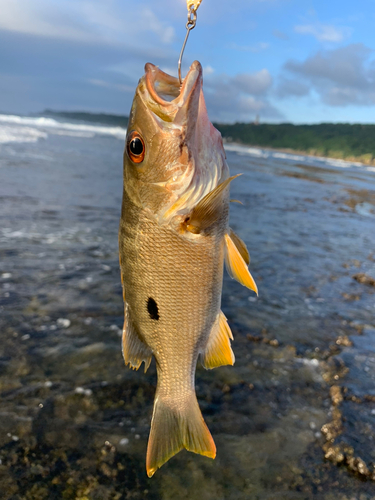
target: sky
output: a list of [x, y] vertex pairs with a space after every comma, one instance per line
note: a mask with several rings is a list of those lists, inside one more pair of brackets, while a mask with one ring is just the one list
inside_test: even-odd
[[[324, 122], [375, 123], [375, 0], [210, 0], [202, 0], [195, 29], [191, 31], [183, 61], [183, 76], [195, 58], [202, 63], [204, 74], [204, 93], [211, 120], [221, 122], [250, 122], [258, 115], [261, 122], [319, 123]], [[184, 37], [187, 12], [185, 0], [0, 0], [0, 112], [23, 114], [40, 112], [46, 108], [71, 111], [78, 110], [128, 115], [138, 80], [143, 75], [145, 62], [151, 62], [177, 77], [177, 62]]]

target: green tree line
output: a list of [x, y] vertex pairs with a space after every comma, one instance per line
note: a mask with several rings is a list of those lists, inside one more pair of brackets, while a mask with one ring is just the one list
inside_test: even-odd
[[214, 123], [215, 126], [226, 140], [249, 145], [282, 149], [291, 149], [297, 151], [302, 151], [313, 155], [347, 159], [357, 159], [366, 163], [373, 163], [375, 156], [375, 125], [353, 124], [344, 124], [325, 123], [314, 125], [294, 125], [289, 123], [275, 124], [260, 124], [244, 123], [226, 124]]
[[68, 120], [73, 120], [89, 122], [114, 126], [118, 126], [126, 128], [128, 124], [128, 116], [110, 114], [106, 113], [95, 113], [80, 111], [56, 111], [48, 109], [45, 109], [41, 114], [45, 116], [49, 116], [63, 119]]
[[[375, 125], [362, 124], [324, 123], [313, 125], [294, 125], [289, 123], [275, 124], [266, 124], [240, 123], [231, 124], [213, 123], [227, 142], [235, 142], [248, 145], [298, 151], [313, 155], [361, 161], [370, 164], [375, 164]], [[43, 114], [60, 118], [100, 123], [109, 125], [127, 127], [129, 117], [125, 116], [102, 113], [76, 112], [69, 112], [45, 110]]]

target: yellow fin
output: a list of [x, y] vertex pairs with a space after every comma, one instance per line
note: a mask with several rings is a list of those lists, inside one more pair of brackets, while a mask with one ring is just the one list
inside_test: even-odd
[[240, 237], [230, 228], [229, 229], [229, 233], [232, 240], [235, 245], [240, 253], [246, 264], [247, 265], [249, 265], [250, 261], [250, 256], [247, 248], [246, 245]]
[[222, 196], [225, 190], [233, 179], [243, 174], [237, 174], [237, 175], [230, 177], [220, 184], [213, 190], [209, 193], [195, 206], [186, 222], [186, 229], [190, 232], [197, 234], [213, 225], [220, 217], [223, 209], [222, 204]]
[[174, 398], [165, 398], [157, 391], [155, 399], [151, 428], [147, 451], [146, 464], [147, 476], [152, 477], [156, 470], [182, 449], [185, 448], [189, 451], [203, 455], [214, 459], [216, 455], [216, 447], [212, 437], [205, 423], [196, 398], [194, 390], [187, 394], [186, 400], [177, 405]]
[[247, 267], [246, 263], [229, 234], [225, 234], [224, 238], [225, 238], [226, 247], [225, 260], [227, 270], [230, 276], [235, 279], [244, 286], [254, 291], [258, 296], [258, 291], [257, 286], [254, 280]]
[[125, 302], [125, 316], [122, 340], [122, 352], [126, 366], [128, 364], [133, 369], [138, 370], [138, 369], [144, 360], [145, 365], [144, 370], [146, 372], [151, 362], [152, 356], [152, 351], [139, 337], [132, 322], [128, 305]]
[[235, 357], [230, 344], [230, 339], [233, 340], [233, 336], [225, 316], [221, 310], [211, 332], [204, 352], [202, 355], [202, 363], [205, 369], [211, 369], [225, 365], [233, 365], [235, 361]]

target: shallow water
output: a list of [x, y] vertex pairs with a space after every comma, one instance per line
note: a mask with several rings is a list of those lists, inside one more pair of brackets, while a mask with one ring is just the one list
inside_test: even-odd
[[259, 298], [225, 275], [222, 306], [234, 334], [235, 366], [206, 371], [198, 365], [196, 383], [199, 402], [218, 449], [216, 461], [185, 452], [179, 453], [149, 480], [145, 472], [145, 456], [156, 378], [154, 364], [146, 374], [125, 368], [120, 345], [123, 311], [117, 251], [117, 233], [121, 201], [123, 141], [119, 131], [95, 126], [26, 122], [4, 119], [0, 126], [0, 285], [0, 486], [4, 499], [194, 499], [371, 499], [375, 498], [375, 386], [375, 287], [360, 276], [375, 277], [375, 172], [361, 165], [283, 154], [271, 154], [256, 148], [229, 147], [227, 154], [232, 173], [244, 172], [232, 185], [231, 196], [244, 204], [231, 204], [231, 226], [246, 241], [251, 255], [251, 269], [259, 288]]

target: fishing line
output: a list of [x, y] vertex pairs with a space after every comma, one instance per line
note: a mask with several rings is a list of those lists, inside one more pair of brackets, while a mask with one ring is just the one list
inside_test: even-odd
[[178, 73], [180, 85], [182, 85], [181, 68], [181, 64], [183, 55], [190, 31], [195, 28], [197, 19], [197, 10], [201, 4], [202, 0], [187, 0], [188, 18], [186, 25], [186, 30], [187, 30], [183, 44], [180, 54], [178, 62]]

